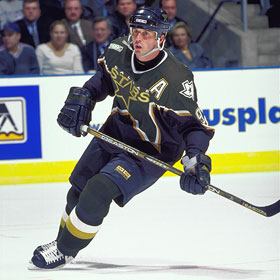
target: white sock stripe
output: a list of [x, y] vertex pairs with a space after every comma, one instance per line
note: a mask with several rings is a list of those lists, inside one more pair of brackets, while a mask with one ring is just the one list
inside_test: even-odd
[[77, 217], [75, 209], [77, 208], [74, 208], [70, 214], [70, 218], [71, 222], [79, 231], [87, 233], [95, 233], [99, 230], [100, 226], [92, 226], [87, 224], [83, 222]]
[[66, 211], [66, 210], [64, 210], [62, 215], [62, 219], [63, 219], [65, 223], [68, 217], [68, 215]]

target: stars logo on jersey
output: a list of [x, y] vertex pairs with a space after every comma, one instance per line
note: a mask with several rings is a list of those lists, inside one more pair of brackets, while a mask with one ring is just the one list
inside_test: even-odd
[[130, 104], [132, 100], [137, 102], [148, 103], [150, 100], [150, 93], [149, 89], [142, 89], [138, 86], [136, 84], [132, 78], [131, 80], [131, 77], [127, 75], [116, 66], [111, 69], [110, 73], [114, 83], [115, 87], [115, 95], [122, 100], [127, 110], [129, 110]]
[[188, 98], [192, 98], [194, 101], [194, 88], [193, 81], [189, 81], [187, 80], [182, 83], [183, 89], [183, 90], [179, 92], [179, 93]]
[[116, 88], [115, 91], [115, 95], [122, 99], [127, 109], [129, 109], [130, 101], [132, 100], [137, 101], [137, 98], [136, 98], [139, 93], [139, 88], [136, 87], [130, 77], [126, 77], [122, 71], [119, 72], [118, 69], [114, 68], [111, 71], [111, 75], [115, 84]]

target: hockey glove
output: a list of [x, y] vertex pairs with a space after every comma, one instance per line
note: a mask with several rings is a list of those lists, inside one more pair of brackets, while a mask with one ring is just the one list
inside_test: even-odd
[[211, 158], [206, 155], [202, 154], [198, 154], [190, 159], [187, 155], [182, 158], [182, 162], [184, 167], [184, 173], [180, 179], [180, 185], [181, 189], [190, 193], [195, 194], [204, 194], [206, 191], [205, 185], [206, 186], [210, 184], [211, 159]]
[[[57, 120], [58, 124], [65, 130], [71, 134], [75, 136], [80, 137], [82, 133], [81, 133], [80, 129], [81, 125], [88, 125], [91, 120], [91, 114], [96, 102], [92, 100], [92, 94], [85, 88], [75, 87], [71, 87], [67, 98], [64, 105], [59, 114]], [[83, 135], [87, 135], [84, 132]]]

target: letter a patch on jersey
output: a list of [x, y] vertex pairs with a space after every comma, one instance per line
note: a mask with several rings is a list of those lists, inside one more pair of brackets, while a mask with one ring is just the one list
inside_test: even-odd
[[194, 88], [193, 81], [189, 81], [187, 80], [182, 83], [183, 89], [183, 90], [179, 92], [179, 93], [188, 98], [192, 98], [194, 101]]

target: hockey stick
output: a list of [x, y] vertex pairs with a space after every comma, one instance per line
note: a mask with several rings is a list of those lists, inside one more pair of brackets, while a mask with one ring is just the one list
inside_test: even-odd
[[[177, 175], [181, 176], [184, 172], [170, 165], [151, 156], [118, 140], [115, 139], [85, 125], [80, 127], [82, 132], [89, 133], [104, 141], [109, 143], [134, 155], [152, 163], [162, 168], [167, 171], [169, 171]], [[232, 201], [239, 204], [244, 207], [264, 216], [269, 217], [273, 216], [280, 212], [280, 200], [270, 205], [262, 207], [256, 206], [242, 199], [224, 191], [212, 185], [206, 185], [207, 190], [211, 191]]]

